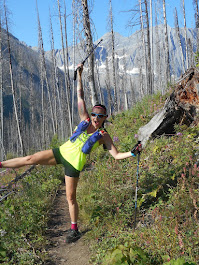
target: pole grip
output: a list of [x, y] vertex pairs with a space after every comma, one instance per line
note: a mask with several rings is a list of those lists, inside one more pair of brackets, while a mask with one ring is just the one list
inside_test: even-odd
[[[79, 67], [78, 66], [74, 72], [74, 80], [76, 80], [77, 75], [77, 71], [81, 68]], [[82, 64], [84, 64], [83, 62]]]
[[74, 72], [74, 80], [76, 80], [77, 74], [77, 68]]

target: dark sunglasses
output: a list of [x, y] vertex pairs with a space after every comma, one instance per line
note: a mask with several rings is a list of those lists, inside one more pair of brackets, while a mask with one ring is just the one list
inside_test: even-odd
[[91, 111], [91, 116], [94, 117], [98, 116], [96, 117], [100, 119], [102, 119], [100, 118], [107, 117], [107, 115], [103, 114], [99, 114], [92, 112]]

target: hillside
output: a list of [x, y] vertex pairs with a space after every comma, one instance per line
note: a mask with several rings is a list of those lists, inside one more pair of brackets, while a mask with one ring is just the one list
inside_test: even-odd
[[[24, 98], [28, 98], [30, 91], [30, 85], [36, 93], [40, 93], [41, 89], [40, 71], [40, 54], [38, 50], [26, 45], [24, 42], [21, 42], [11, 34], [9, 34], [10, 38], [11, 54], [12, 65], [13, 71], [13, 77], [17, 92], [20, 88]], [[7, 38], [6, 32], [2, 28], [2, 43], [3, 65], [3, 78], [4, 96], [9, 95], [11, 92], [10, 82], [9, 63], [8, 57]], [[46, 60], [48, 76], [50, 77], [50, 73], [52, 72], [52, 63]], [[9, 112], [5, 111], [5, 115], [8, 116]]]
[[[135, 206], [135, 195], [137, 164], [137, 158], [132, 158], [119, 161], [114, 160], [104, 148], [99, 148], [92, 154], [85, 170], [81, 175], [77, 194], [80, 208], [80, 226], [82, 231], [89, 231], [81, 237], [91, 248], [91, 259], [89, 263], [93, 265], [139, 264], [150, 265], [197, 265], [199, 258], [198, 253], [199, 241], [198, 208], [199, 192], [198, 188], [199, 178], [199, 169], [198, 165], [199, 157], [198, 145], [199, 141], [198, 127], [199, 117], [191, 127], [183, 126], [175, 126], [176, 134], [170, 135], [164, 135], [148, 142], [140, 157], [139, 174], [138, 206], [136, 228], [134, 230]], [[48, 224], [50, 209], [52, 218], [55, 218], [54, 212], [59, 209], [52, 209], [52, 205], [61, 177], [63, 182], [63, 170], [59, 167], [45, 167], [41, 166], [34, 171], [15, 187], [19, 192], [9, 197], [2, 206], [0, 211], [2, 223], [1, 236], [3, 240], [0, 247], [0, 259], [3, 264], [44, 264], [45, 259], [49, 260], [48, 254], [56, 253], [56, 246], [50, 253], [46, 253], [46, 238], [45, 234]], [[139, 128], [147, 123], [163, 106], [169, 93], [163, 97], [159, 94], [145, 98], [130, 110], [109, 118], [107, 129], [119, 151], [126, 151], [132, 148], [137, 141], [137, 133]], [[62, 231], [53, 231], [59, 233], [56, 238], [59, 242], [65, 238], [63, 220], [59, 220]], [[0, 180], [5, 182], [12, 172], [7, 171]], [[55, 138], [52, 147], [59, 145]], [[65, 247], [66, 253], [70, 250], [71, 245]], [[65, 243], [60, 242], [61, 250]], [[56, 236], [53, 232], [51, 236]]]
[[[115, 161], [104, 150], [99, 150], [91, 160], [94, 170], [85, 171], [80, 181], [79, 195], [81, 220], [92, 230], [86, 235], [92, 245], [93, 255], [91, 264], [150, 264], [198, 264], [199, 231], [198, 220], [199, 216], [198, 209], [199, 192], [198, 188], [199, 178], [199, 169], [198, 164], [199, 158], [198, 141], [199, 143], [198, 125], [190, 127], [176, 125], [176, 135], [164, 135], [148, 142], [140, 157], [139, 175], [138, 206], [136, 229], [134, 229], [135, 207], [135, 195], [137, 164], [137, 158], [121, 161]], [[137, 130], [149, 121], [165, 102], [165, 97], [157, 96], [146, 98], [134, 108], [128, 112], [117, 115], [111, 122], [107, 129], [112, 136], [116, 145], [120, 151], [127, 151], [137, 142]]]
[[[49, 116], [49, 105], [48, 101], [49, 97], [47, 91], [47, 85], [46, 78], [44, 81], [44, 74], [41, 70], [41, 56], [38, 51], [29, 47], [10, 34], [10, 42], [11, 56], [13, 80], [13, 84], [15, 92], [16, 105], [23, 139], [30, 138], [34, 141], [29, 140], [25, 142], [25, 148], [28, 153], [28, 149], [41, 149], [41, 144], [39, 142], [41, 138], [40, 132], [41, 128], [42, 112], [42, 103], [46, 111], [45, 115], [46, 125], [46, 129], [49, 133], [49, 138], [52, 138], [52, 127]], [[10, 152], [14, 153], [18, 153], [18, 142], [16, 128], [17, 128], [13, 105], [13, 97], [11, 88], [11, 84], [9, 59], [7, 37], [5, 30], [2, 30], [2, 73], [3, 85], [2, 83], [3, 91], [3, 114], [4, 120], [3, 137], [4, 147], [6, 151], [6, 154]], [[53, 73], [54, 71], [52, 63], [46, 59], [46, 64], [47, 78], [49, 87], [50, 95], [52, 98], [55, 93], [55, 82]], [[62, 91], [64, 91], [64, 73], [59, 69], [57, 69], [57, 83]], [[29, 136], [33, 134], [33, 130], [35, 140]], [[10, 142], [10, 135], [12, 135], [12, 145]], [[46, 136], [46, 142], [50, 142]], [[65, 100], [64, 94], [62, 97]]]

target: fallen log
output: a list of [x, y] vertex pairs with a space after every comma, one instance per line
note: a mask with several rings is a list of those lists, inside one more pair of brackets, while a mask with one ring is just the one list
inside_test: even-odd
[[181, 125], [185, 124], [189, 126], [195, 122], [197, 122], [197, 115], [199, 112], [199, 70], [195, 68], [190, 68], [180, 79], [175, 86], [173, 91], [170, 96], [166, 100], [163, 108], [144, 126], [139, 129], [138, 134], [138, 138], [142, 143], [143, 147], [146, 144], [147, 140], [155, 138], [164, 134], [175, 134], [175, 130], [174, 125], [177, 124], [181, 124]]

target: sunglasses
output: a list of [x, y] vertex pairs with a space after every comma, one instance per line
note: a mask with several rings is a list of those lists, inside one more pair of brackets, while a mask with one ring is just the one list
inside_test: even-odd
[[107, 117], [107, 115], [103, 114], [99, 114], [92, 112], [91, 111], [91, 116], [94, 117], [98, 116], [96, 117], [100, 119], [102, 119], [100, 118]]

